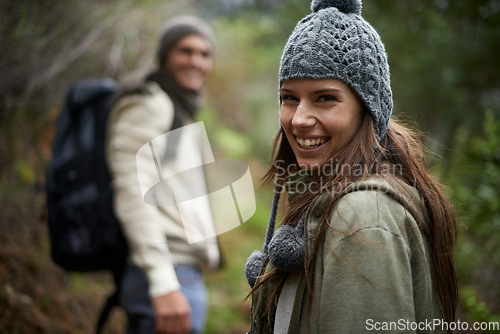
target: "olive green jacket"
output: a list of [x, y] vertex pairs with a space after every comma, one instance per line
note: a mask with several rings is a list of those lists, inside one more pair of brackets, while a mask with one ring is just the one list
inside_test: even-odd
[[[314, 284], [311, 292], [306, 286], [305, 275], [300, 272], [288, 333], [404, 333], [441, 332], [439, 327], [431, 327], [433, 319], [444, 319], [439, 296], [432, 278], [430, 252], [426, 236], [429, 227], [426, 221], [426, 213], [416, 189], [393, 179], [389, 181], [377, 175], [352, 185], [345, 196], [341, 197], [332, 213], [328, 230], [316, 253], [316, 266], [308, 272], [314, 276]], [[252, 295], [252, 333], [273, 333], [276, 306], [268, 307], [274, 284], [269, 280]], [[320, 221], [325, 212], [325, 204], [332, 198], [330, 193], [320, 195], [313, 203], [307, 215], [304, 234], [309, 264], [312, 258], [313, 248]], [[274, 267], [269, 263], [265, 272], [270, 272]], [[312, 292], [312, 305], [308, 308]], [[293, 203], [293, 193], [288, 199]]]

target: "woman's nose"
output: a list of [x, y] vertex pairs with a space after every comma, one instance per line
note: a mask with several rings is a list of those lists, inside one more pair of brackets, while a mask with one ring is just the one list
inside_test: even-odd
[[313, 113], [311, 112], [309, 107], [306, 103], [301, 101], [297, 107], [294, 115], [292, 119], [292, 125], [297, 128], [311, 127], [315, 125], [316, 124], [316, 120]]

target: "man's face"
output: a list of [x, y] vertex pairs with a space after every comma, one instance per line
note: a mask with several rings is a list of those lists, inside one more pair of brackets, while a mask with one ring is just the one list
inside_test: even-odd
[[190, 90], [197, 91], [203, 87], [206, 77], [213, 67], [212, 51], [210, 43], [200, 35], [188, 35], [177, 42], [172, 48], [168, 54], [164, 64], [164, 68], [168, 73], [172, 74], [175, 80], [183, 87]]

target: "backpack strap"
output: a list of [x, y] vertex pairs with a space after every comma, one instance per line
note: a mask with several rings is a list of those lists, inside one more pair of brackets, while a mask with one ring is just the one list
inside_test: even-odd
[[278, 334], [284, 334], [288, 333], [288, 331], [292, 314], [295, 303], [296, 294], [299, 280], [300, 276], [300, 272], [296, 271], [291, 273], [285, 281], [280, 294], [279, 297], [275, 315], [274, 328], [273, 333]]
[[117, 288], [107, 299], [105, 304], [101, 311], [97, 324], [96, 330], [96, 334], [100, 334], [104, 326], [104, 325], [108, 318], [113, 307], [118, 306], [119, 304], [119, 296], [120, 290], [118, 286]]
[[113, 308], [120, 305], [121, 284], [126, 268], [126, 260], [113, 271], [113, 277], [115, 285], [115, 291], [110, 294], [101, 310], [96, 327], [96, 334], [100, 334]]

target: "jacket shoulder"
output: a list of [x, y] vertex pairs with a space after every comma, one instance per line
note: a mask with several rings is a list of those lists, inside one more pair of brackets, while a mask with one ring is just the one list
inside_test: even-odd
[[[355, 183], [348, 187], [344, 195], [335, 204], [329, 219], [329, 224], [339, 239], [356, 233], [362, 230], [376, 228], [398, 236], [405, 236], [417, 229], [425, 230], [427, 226], [426, 212], [417, 189], [396, 178], [385, 178], [381, 176], [374, 176]], [[331, 194], [325, 194], [311, 210], [312, 218], [318, 219], [324, 212], [327, 201]]]
[[173, 109], [173, 103], [171, 99], [159, 86], [159, 85], [153, 82], [149, 82], [145, 87], [146, 89], [145, 92], [126, 95], [122, 97], [117, 101], [113, 107], [113, 110], [121, 110], [136, 106], [144, 106], [148, 108], [146, 109], [152, 111], [159, 110], [168, 110]]
[[159, 133], [170, 128], [174, 117], [174, 106], [172, 101], [168, 95], [155, 83], [148, 83], [147, 88], [150, 93], [133, 94], [124, 96], [113, 105], [108, 122], [108, 129], [113, 129], [117, 124], [121, 127], [130, 127], [142, 131], [149, 131], [146, 129], [157, 129]]

